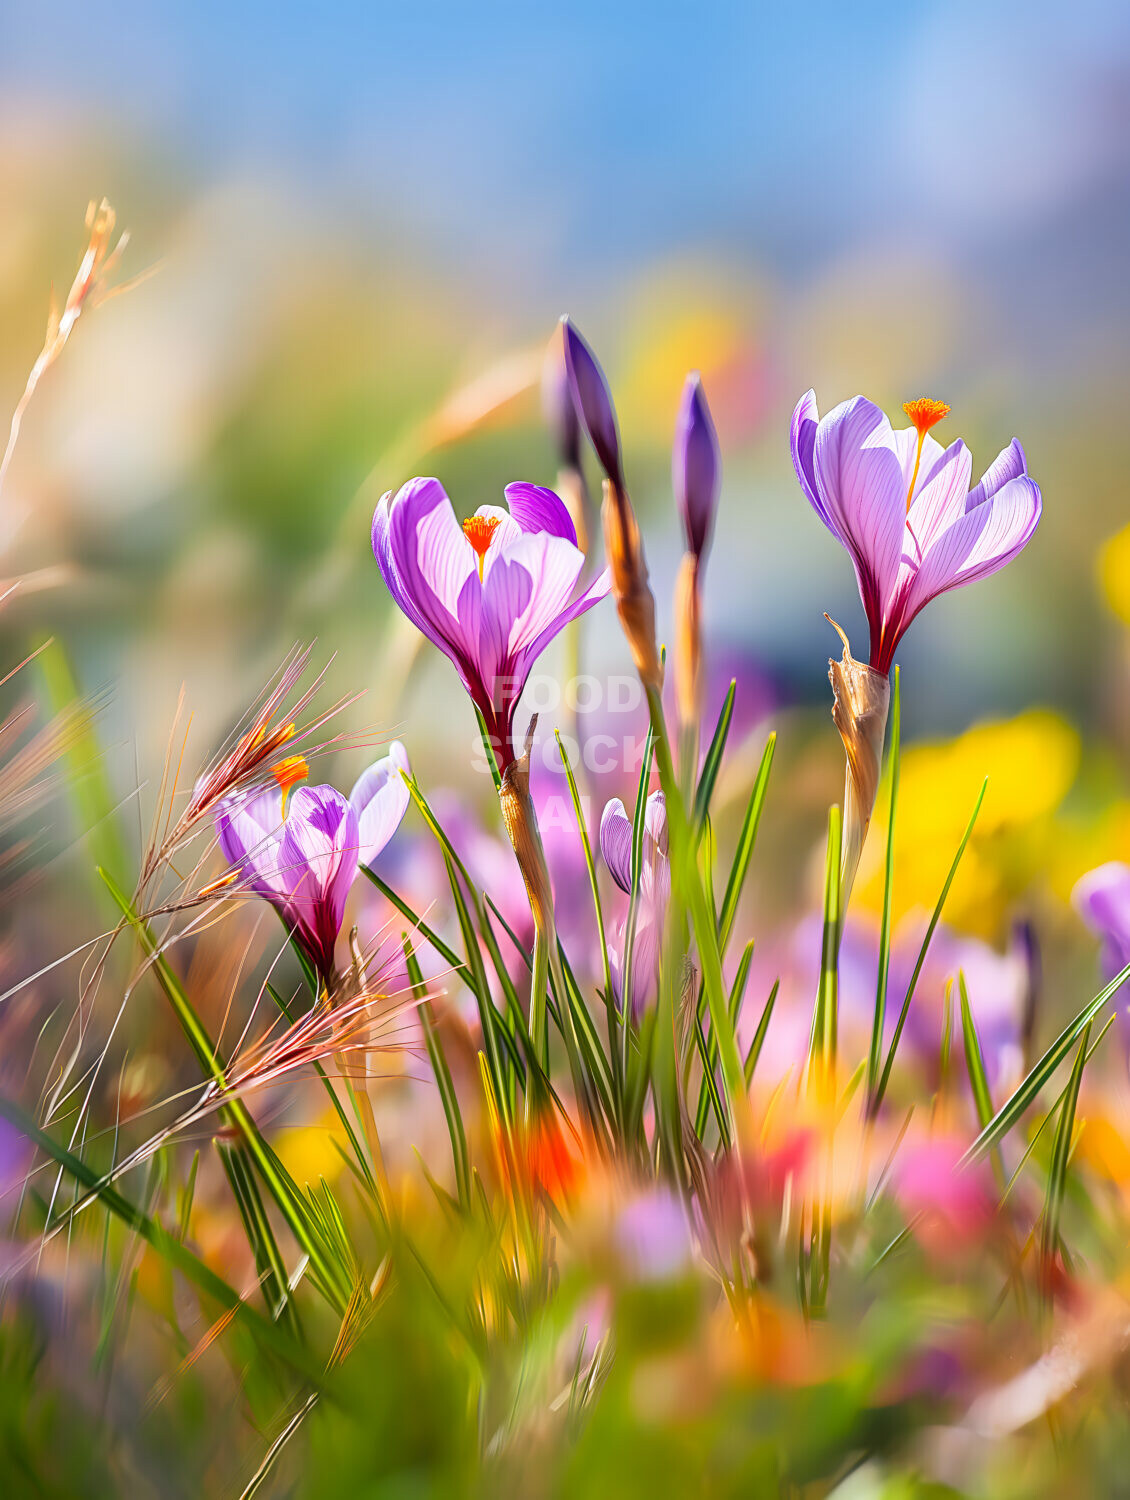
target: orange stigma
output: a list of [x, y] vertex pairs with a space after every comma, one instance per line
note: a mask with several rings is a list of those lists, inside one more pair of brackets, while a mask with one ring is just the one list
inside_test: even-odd
[[481, 580], [483, 576], [485, 558], [494, 534], [500, 523], [500, 518], [496, 516], [473, 515], [462, 522], [462, 530], [478, 557], [478, 569]]
[[282, 792], [282, 809], [284, 817], [290, 791], [294, 786], [308, 778], [309, 774], [308, 762], [299, 754], [282, 759], [271, 768], [272, 773]]
[[931, 398], [922, 397], [903, 404], [903, 410], [919, 434], [920, 439], [934, 426], [949, 414], [950, 406], [944, 402]]
[[909, 512], [913, 498], [919, 470], [925, 434], [950, 413], [950, 406], [946, 403], [932, 398], [922, 397], [903, 404], [903, 410], [918, 433], [918, 441], [914, 466], [907, 494], [906, 507]]

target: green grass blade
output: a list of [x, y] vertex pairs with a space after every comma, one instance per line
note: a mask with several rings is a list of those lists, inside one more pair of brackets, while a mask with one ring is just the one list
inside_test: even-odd
[[901, 756], [900, 740], [901, 716], [900, 672], [897, 664], [893, 672], [888, 761], [890, 781], [890, 792], [876, 996], [867, 1072], [867, 1099], [873, 1100], [880, 1070], [889, 970], [896, 814], [899, 787]]
[[[717, 1042], [711, 1034], [706, 1056], [703, 1060], [704, 1074], [700, 1089], [695, 1121], [696, 1134], [701, 1138], [706, 1123], [708, 1108], [713, 1101], [707, 1098], [708, 1090], [716, 1095], [714, 1075], [718, 1060]], [[736, 1031], [749, 975], [754, 948], [754, 943], [752, 939], [746, 945], [729, 997], [728, 1008], [731, 1024]], [[701, 996], [696, 1021], [696, 1029], [702, 1034], [701, 1022], [704, 1006]], [[723, 1139], [728, 1138], [728, 1130], [722, 1130]]]
[[631, 853], [629, 906], [625, 929], [621, 967], [621, 991], [622, 1023], [625, 1043], [629, 1027], [630, 998], [632, 994], [632, 972], [639, 901], [648, 790], [653, 761], [655, 738], [653, 729], [649, 728], [642, 760], [634, 809]]
[[1090, 1001], [1062, 1031], [1010, 1097], [995, 1114], [961, 1158], [963, 1166], [974, 1162], [999, 1141], [1017, 1124], [1037, 1097], [1043, 1087], [1067, 1056], [1077, 1039], [1098, 1016], [1120, 987], [1130, 976], [1130, 965], [1126, 966], [1101, 992]]
[[752, 1080], [758, 1062], [780, 987], [780, 980], [776, 979], [773, 984], [744, 1064], [744, 1075], [747, 1087]]
[[[1002, 1192], [999, 1201], [1002, 1206], [1009, 1196], [1034, 1150], [1045, 1129], [1057, 1113], [1066, 1095], [1068, 1085], [1065, 1085], [1037, 1127]], [[1117, 1018], [1113, 1012], [1104, 1023], [1098, 1035], [1087, 1051], [1087, 1062], [1093, 1056]]]
[[[335, 1265], [313, 1227], [301, 1197], [281, 1170], [281, 1164], [262, 1136], [243, 1099], [228, 1094], [220, 1112], [241, 1135], [279, 1211], [309, 1259], [339, 1312], [343, 1311], [350, 1291], [340, 1266]], [[224, 1064], [181, 984], [160, 951], [146, 923], [139, 918], [129, 901], [106, 871], [100, 868], [99, 873], [150, 961], [151, 970], [165, 994], [204, 1072], [220, 1090], [227, 1094], [227, 1082]]]
[[696, 824], [702, 825], [708, 814], [717, 777], [719, 773], [732, 720], [737, 680], [731, 680], [703, 765], [696, 792], [694, 814]]
[[1083, 1031], [1061, 1108], [1054, 1141], [1041, 1226], [1040, 1252], [1043, 1268], [1051, 1267], [1060, 1238], [1059, 1228], [1081, 1082], [1086, 1062], [1090, 1032], [1090, 1022]]
[[958, 980], [963, 1038], [967, 1071], [979, 1126], [983, 1130], [992, 1118], [993, 1108], [981, 1044], [970, 1005], [964, 973], [959, 970]]
[[743, 820], [731, 869], [724, 894], [718, 925], [718, 940], [721, 953], [725, 955], [731, 935], [743, 886], [755, 846], [776, 745], [775, 731], [768, 737]]
[[0, 1095], [0, 1115], [65, 1171], [85, 1193], [69, 1210], [71, 1217], [88, 1202], [96, 1201], [149, 1244], [169, 1265], [199, 1290], [229, 1312], [245, 1326], [263, 1349], [281, 1358], [306, 1379], [320, 1388], [324, 1366], [280, 1326], [253, 1309], [237, 1292], [151, 1217], [144, 1213], [79, 1158], [58, 1143], [18, 1106]]
[[917, 985], [929, 948], [962, 857], [969, 842], [989, 783], [987, 777], [983, 782], [974, 808], [950, 867], [940, 895], [931, 916], [906, 993], [884, 1067], [871, 1106], [872, 1115], [878, 1112], [886, 1092], [898, 1047]]
[[559, 754], [567, 777], [577, 828], [581, 841], [592, 895], [600, 948], [612, 1092], [617, 1119], [621, 1118], [623, 1109], [623, 1064], [618, 1033], [620, 1023], [617, 1015], [605, 926], [594, 855], [585, 821], [582, 802], [572, 767], [559, 732], [555, 731]]
[[474, 709], [486, 760], [494, 782], [496, 794], [500, 792], [502, 784], [494, 748], [491, 743], [489, 731], [482, 713], [478, 706], [474, 704]]

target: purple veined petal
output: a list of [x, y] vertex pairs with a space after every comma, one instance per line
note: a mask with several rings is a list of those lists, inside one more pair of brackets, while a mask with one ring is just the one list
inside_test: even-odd
[[[946, 451], [938, 441], [928, 432], [923, 435], [920, 461], [918, 457], [918, 433], [916, 428], [891, 429], [891, 446], [898, 456], [903, 469], [903, 489], [904, 497], [911, 495], [910, 487], [913, 479], [914, 491], [911, 499], [912, 505], [923, 489], [932, 472], [943, 459]], [[914, 471], [917, 463], [917, 477]]]
[[356, 876], [359, 842], [357, 815], [348, 801], [331, 786], [300, 787], [291, 796], [281, 849], [283, 863], [296, 874], [290, 902], [323, 978], [332, 971], [334, 946], [343, 920], [346, 898]]
[[374, 523], [374, 542], [379, 564], [384, 556], [390, 560], [392, 578], [386, 572], [386, 582], [413, 622], [460, 666], [473, 659], [478, 630], [479, 581], [476, 554], [467, 541], [443, 487], [434, 479], [415, 479], [403, 487], [386, 505], [387, 525], [377, 526], [382, 506]]
[[530, 533], [542, 532], [559, 537], [577, 547], [578, 541], [575, 526], [564, 503], [552, 489], [526, 482], [514, 482], [507, 485], [504, 491], [510, 514], [523, 532]]
[[615, 409], [605, 376], [590, 347], [566, 316], [561, 322], [564, 338], [565, 358], [575, 405], [598, 458], [608, 477], [621, 488], [623, 479], [619, 437]]
[[349, 800], [357, 818], [358, 830], [358, 865], [370, 866], [387, 844], [402, 820], [410, 799], [408, 787], [401, 772], [410, 770], [406, 749], [400, 741], [393, 741], [387, 754], [363, 772], [352, 789]]
[[431, 626], [425, 619], [404, 586], [392, 549], [390, 512], [394, 501], [404, 492], [388, 492], [384, 493], [375, 510], [372, 527], [372, 548], [384, 581], [398, 606], [416, 627], [442, 649], [447, 649]]
[[280, 865], [279, 853], [282, 839], [283, 820], [282, 797], [279, 787], [271, 786], [228, 798], [217, 808], [215, 819], [218, 844], [228, 863], [237, 869], [256, 893], [277, 903], [289, 899], [291, 885]]
[[886, 415], [874, 404], [859, 396], [838, 406], [820, 421], [815, 435], [813, 467], [817, 490], [835, 531], [844, 541], [855, 560], [863, 601], [873, 630], [881, 603], [890, 597], [898, 576], [906, 525], [906, 485], [899, 446]]
[[966, 509], [973, 509], [991, 497], [1010, 480], [1026, 475], [1026, 458], [1023, 448], [1017, 439], [1013, 438], [1010, 444], [1002, 450], [970, 493]]
[[[524, 534], [519, 542], [505, 550], [503, 557], [510, 570], [519, 569], [529, 579], [529, 590], [516, 609], [510, 607], [524, 590], [507, 589], [510, 627], [506, 640], [508, 654], [513, 654], [527, 647], [569, 607], [584, 563], [584, 555], [574, 544], [545, 532]], [[496, 573], [500, 576], [501, 558], [484, 582], [484, 614], [490, 613], [498, 598], [498, 619], [503, 619], [501, 596], [494, 587]]]
[[900, 612], [902, 631], [929, 601], [945, 591], [965, 585], [998, 571], [1021, 551], [1033, 535], [1041, 514], [1040, 488], [1026, 475], [1009, 481], [991, 497], [960, 517], [928, 548], [908, 590]]
[[632, 822], [626, 812], [623, 802], [620, 798], [613, 798], [606, 804], [602, 814], [599, 835], [601, 852], [607, 867], [617, 885], [627, 894], [631, 890]]
[[918, 482], [907, 518], [906, 555], [916, 564], [935, 541], [965, 512], [972, 469], [972, 456], [963, 441], [959, 439], [943, 452], [935, 442], [938, 453], [936, 460], [927, 469], [925, 445], [920, 473], [926, 476]]
[[606, 566], [592, 581], [586, 589], [566, 606], [542, 631], [526, 649], [525, 654], [532, 663], [563, 628], [605, 598], [611, 591], [611, 572]]
[[721, 482], [721, 454], [716, 430], [698, 371], [687, 376], [677, 418], [672, 457], [672, 485], [683, 525], [688, 548], [696, 557], [703, 558], [709, 545]]
[[658, 854], [666, 857], [668, 848], [668, 831], [665, 796], [662, 790], [657, 789], [648, 796], [645, 805], [645, 832], [650, 838]]
[[[641, 1017], [649, 1000], [655, 995], [661, 950], [664, 914], [649, 902], [643, 901], [640, 906], [632, 954], [631, 995], [630, 1000], [632, 1015], [637, 1020]], [[613, 972], [614, 988], [622, 1003], [623, 933]]]
[[844, 539], [818, 492], [813, 465], [813, 456], [816, 432], [820, 420], [814, 391], [810, 389], [797, 404], [792, 417], [790, 429], [790, 446], [797, 479], [809, 502], [827, 527], [842, 543]]

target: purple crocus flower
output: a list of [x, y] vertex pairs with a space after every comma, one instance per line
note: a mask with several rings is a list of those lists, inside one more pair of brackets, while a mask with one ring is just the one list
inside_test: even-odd
[[717, 434], [698, 372], [692, 372], [686, 380], [678, 414], [672, 458], [672, 483], [689, 550], [701, 561], [709, 547], [721, 481], [721, 457]]
[[1016, 556], [1032, 537], [1041, 515], [1041, 490], [1027, 473], [1024, 450], [1014, 438], [971, 491], [971, 454], [960, 439], [944, 451], [928, 431], [950, 411], [946, 404], [924, 398], [903, 406], [913, 426], [895, 431], [880, 408], [859, 395], [820, 418], [814, 393], [809, 390], [793, 412], [790, 442], [798, 480], [813, 508], [851, 556], [870, 631], [870, 667], [888, 675], [898, 643], [919, 611], [941, 593], [992, 574]]
[[445, 490], [435, 478], [417, 478], [379, 501], [372, 526], [372, 547], [386, 584], [403, 613], [452, 660], [470, 696], [484, 717], [501, 771], [514, 759], [513, 714], [535, 660], [563, 628], [605, 596], [611, 587], [605, 570], [585, 589], [577, 586], [586, 559], [578, 547], [575, 527], [563, 502], [552, 490], [528, 483], [510, 483], [505, 491], [508, 508], [482, 506], [460, 526]]
[[[670, 869], [667, 848], [667, 823], [664, 793], [655, 790], [646, 800], [636, 927], [632, 957], [631, 1012], [638, 1019], [656, 983], [662, 946], [663, 929], [670, 892]], [[631, 894], [632, 822], [620, 797], [606, 803], [600, 824], [600, 844], [603, 858], [616, 883], [627, 894]], [[610, 956], [614, 989], [623, 1004], [622, 985], [627, 920], [618, 929], [618, 944]]]
[[1130, 866], [1120, 862], [1110, 862], [1089, 872], [1078, 881], [1072, 893], [1072, 902], [1091, 931], [1102, 940], [1101, 960], [1103, 971], [1109, 982], [1130, 963]]
[[226, 800], [216, 812], [218, 845], [247, 888], [263, 897], [277, 910], [327, 986], [333, 977], [335, 947], [344, 916], [345, 902], [360, 865], [369, 866], [400, 824], [410, 796], [401, 772], [409, 769], [405, 747], [394, 741], [388, 753], [360, 776], [348, 800], [331, 785], [301, 786], [288, 795], [286, 786], [267, 786]]

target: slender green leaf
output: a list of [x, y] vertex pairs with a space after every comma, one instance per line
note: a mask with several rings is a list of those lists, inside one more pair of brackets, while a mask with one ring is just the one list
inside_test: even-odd
[[743, 820], [731, 869], [724, 894], [718, 924], [718, 939], [720, 951], [724, 956], [729, 943], [743, 886], [755, 846], [776, 745], [775, 731], [768, 737]]
[[88, 1204], [96, 1201], [148, 1243], [175, 1270], [242, 1323], [266, 1351], [281, 1358], [306, 1379], [321, 1386], [324, 1366], [283, 1328], [254, 1310], [235, 1290], [153, 1219], [134, 1205], [78, 1157], [59, 1144], [17, 1105], [0, 1095], [0, 1116], [9, 1121], [17, 1130], [67, 1172], [85, 1192], [69, 1210], [70, 1218]]
[[458, 1098], [439, 1032], [433, 1004], [427, 993], [426, 986], [408, 934], [404, 932], [402, 939], [409, 981], [419, 1002], [417, 1007], [428, 1053], [437, 1085], [449, 1132], [459, 1203], [466, 1212], [470, 1207], [470, 1162], [465, 1131]]
[[1059, 1224], [1074, 1133], [1075, 1119], [1082, 1077], [1086, 1062], [1090, 1032], [1090, 1022], [1083, 1031], [1061, 1109], [1053, 1144], [1051, 1167], [1049, 1172], [1041, 1228], [1041, 1261], [1046, 1268], [1051, 1265], [1060, 1239]]
[[930, 919], [906, 993], [881, 1077], [877, 1086], [872, 1103], [872, 1114], [877, 1113], [886, 1092], [897, 1051], [919, 978], [935, 931], [962, 857], [971, 837], [989, 783], [987, 777], [983, 782], [974, 808], [950, 867], [943, 887]]
[[1062, 1031], [1006, 1102], [997, 1111], [962, 1157], [963, 1166], [974, 1162], [1012, 1130], [1037, 1097], [1043, 1087], [1067, 1056], [1077, 1039], [1098, 1016], [1120, 987], [1130, 976], [1129, 964], [1100, 991]]
[[715, 784], [720, 769], [732, 719], [736, 689], [736, 680], [731, 680], [711, 741], [705, 756], [696, 794], [694, 816], [696, 824], [701, 826], [705, 821], [709, 812]]

